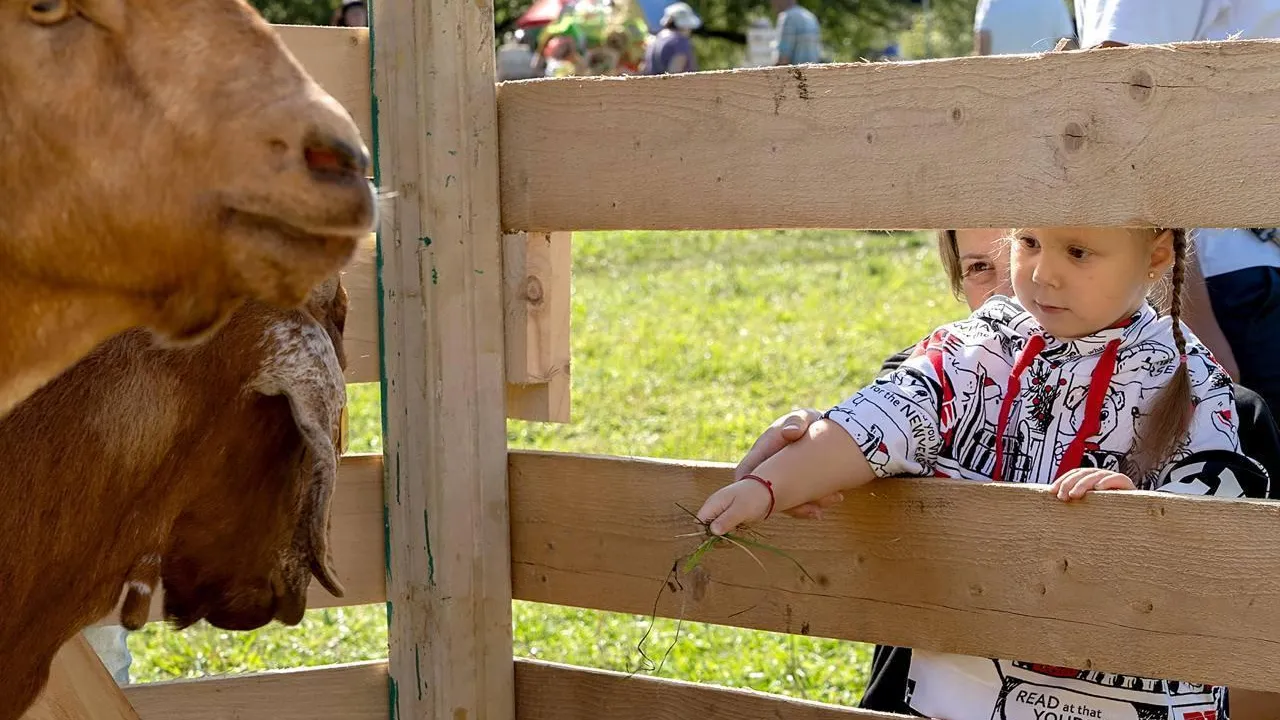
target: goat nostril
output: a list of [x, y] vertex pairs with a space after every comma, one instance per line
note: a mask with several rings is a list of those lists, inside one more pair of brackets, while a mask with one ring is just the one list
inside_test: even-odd
[[325, 138], [312, 136], [303, 146], [304, 159], [308, 168], [312, 173], [324, 177], [358, 175], [363, 178], [367, 173], [370, 161], [366, 151], [343, 140], [331, 137]]

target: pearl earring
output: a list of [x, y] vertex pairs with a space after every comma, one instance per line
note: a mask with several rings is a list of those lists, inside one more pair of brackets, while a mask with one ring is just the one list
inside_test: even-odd
[[1155, 275], [1154, 271], [1149, 271], [1148, 274], [1148, 278], [1150, 279], [1154, 279], [1156, 275]]

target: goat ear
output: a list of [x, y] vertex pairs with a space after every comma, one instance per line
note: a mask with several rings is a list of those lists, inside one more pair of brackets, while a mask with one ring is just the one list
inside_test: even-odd
[[294, 420], [305, 446], [300, 474], [303, 486], [299, 532], [295, 534], [312, 573], [333, 596], [342, 597], [345, 591], [336, 576], [328, 540], [332, 497], [337, 478], [342, 417], [346, 404], [345, 380], [330, 337], [321, 326], [303, 313], [292, 313], [287, 321], [281, 320], [268, 329], [272, 346], [251, 389], [267, 395], [284, 395], [288, 399]]

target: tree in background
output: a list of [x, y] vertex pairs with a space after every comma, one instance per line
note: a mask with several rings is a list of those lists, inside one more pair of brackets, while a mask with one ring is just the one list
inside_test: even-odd
[[251, 4], [260, 12], [267, 21], [276, 24], [309, 25], [328, 25], [338, 5], [338, 0], [250, 0]]
[[918, 59], [962, 56], [971, 54], [973, 50], [973, 23], [978, 0], [932, 0], [928, 14], [921, 10], [914, 14], [910, 27], [899, 38], [900, 52], [902, 59]]

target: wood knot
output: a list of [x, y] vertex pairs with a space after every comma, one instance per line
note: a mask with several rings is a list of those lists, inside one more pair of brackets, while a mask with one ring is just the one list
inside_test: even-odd
[[1153, 612], [1154, 608], [1153, 602], [1149, 600], [1137, 600], [1132, 603], [1132, 608], [1139, 613], [1146, 614]]
[[953, 123], [957, 125], [963, 124], [964, 116], [963, 110], [959, 107], [956, 107], [952, 109], [950, 116]]
[[970, 594], [975, 597], [982, 597], [985, 593], [985, 589], [983, 585], [977, 583], [970, 585], [969, 590]]
[[531, 303], [537, 303], [542, 301], [544, 294], [544, 290], [540, 279], [536, 277], [529, 277], [525, 279], [524, 295], [527, 301]]
[[876, 137], [874, 131], [868, 131], [865, 136], [865, 139], [868, 144], [874, 144]]
[[1148, 71], [1140, 69], [1133, 72], [1126, 81], [1128, 88], [1130, 97], [1137, 102], [1145, 102], [1150, 99], [1154, 91], [1155, 86], [1154, 79]]
[[1064, 146], [1067, 151], [1076, 151], [1083, 147], [1086, 138], [1084, 129], [1081, 125], [1075, 122], [1069, 122], [1064, 130], [1063, 135]]

